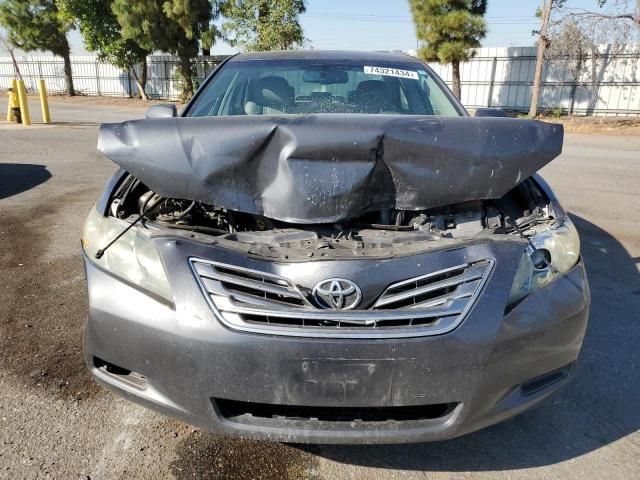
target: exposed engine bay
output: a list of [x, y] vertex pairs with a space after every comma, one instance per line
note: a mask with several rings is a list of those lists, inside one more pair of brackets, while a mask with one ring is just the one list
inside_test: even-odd
[[362, 256], [386, 258], [477, 240], [527, 238], [538, 224], [554, 220], [548, 200], [531, 176], [562, 152], [563, 127], [530, 120], [489, 118], [380, 115], [323, 115], [296, 116], [220, 117], [152, 119], [102, 125], [97, 148], [129, 174], [112, 197], [110, 216], [140, 223], [154, 235], [177, 235], [208, 243], [215, 242], [256, 256], [289, 260]]
[[109, 208], [109, 215], [132, 223], [140, 216], [142, 226], [157, 235], [176, 235], [208, 243], [220, 243], [270, 257], [279, 256], [290, 258], [365, 256], [390, 256], [477, 239], [498, 238], [503, 235], [513, 235], [525, 238], [532, 233], [535, 226], [553, 222], [553, 213], [549, 207], [549, 201], [533, 179], [528, 178], [498, 200], [476, 200], [428, 210], [413, 211], [392, 209], [370, 212], [359, 218], [332, 224], [297, 224], [280, 221], [258, 215], [235, 211], [195, 201], [161, 197], [131, 175], [127, 175], [113, 195]]
[[[561, 153], [563, 133], [561, 126], [529, 120], [486, 118], [381, 115], [327, 115], [250, 118], [215, 117], [143, 120], [101, 126], [98, 148], [109, 158], [164, 198], [178, 198], [197, 202], [174, 204], [173, 200], [160, 207], [161, 221], [176, 221], [174, 212], [207, 219], [207, 226], [227, 231], [263, 231], [305, 224], [384, 225], [424, 232], [426, 223], [435, 223], [439, 231], [450, 230], [452, 215], [459, 219], [453, 225], [473, 228], [484, 215], [495, 216], [477, 201], [498, 200]], [[246, 227], [261, 216], [286, 223], [260, 221], [261, 228]], [[231, 214], [232, 210], [253, 215], [249, 217]], [[225, 213], [202, 205], [227, 208]]]

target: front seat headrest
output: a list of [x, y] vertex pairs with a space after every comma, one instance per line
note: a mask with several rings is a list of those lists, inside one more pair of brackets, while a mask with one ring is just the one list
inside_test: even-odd
[[252, 85], [250, 95], [251, 100], [260, 106], [282, 109], [284, 107], [291, 105], [294, 101], [294, 91], [286, 79], [276, 76], [268, 76], [257, 80]]
[[367, 80], [359, 83], [353, 95], [353, 101], [369, 112], [386, 110], [391, 103], [390, 92], [386, 83], [379, 80]]
[[356, 89], [356, 92], [362, 94], [385, 93], [389, 92], [387, 86], [383, 81], [379, 80], [367, 80], [359, 83]]

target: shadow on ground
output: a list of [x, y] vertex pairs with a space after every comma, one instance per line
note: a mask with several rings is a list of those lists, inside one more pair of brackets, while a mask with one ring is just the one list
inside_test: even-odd
[[[86, 292], [78, 238], [76, 248], [53, 258], [47, 258], [47, 252], [56, 241], [50, 235], [57, 221], [68, 222], [67, 212], [72, 211], [87, 211], [89, 207], [80, 199], [88, 193], [83, 190], [59, 194], [52, 198], [44, 198], [18, 215], [7, 209], [1, 209], [0, 230], [4, 241], [0, 258], [0, 339], [0, 376], [9, 372], [23, 384], [40, 390], [44, 388], [58, 397], [71, 397], [78, 400], [93, 396], [100, 389], [91, 379], [86, 368], [82, 351], [82, 326], [87, 313]], [[79, 238], [80, 225], [71, 230], [77, 230]], [[37, 185], [35, 181], [23, 185]]]
[[640, 397], [640, 372], [637, 367], [640, 355], [637, 342], [640, 337], [640, 324], [637, 313], [640, 309], [640, 276], [636, 265], [640, 260], [631, 257], [622, 245], [604, 230], [579, 217], [572, 216], [581, 234], [583, 256], [587, 265], [592, 295], [590, 324], [575, 379], [566, 389], [539, 408], [509, 421], [460, 438], [444, 442], [408, 445], [374, 446], [301, 446], [302, 450], [342, 463], [382, 468], [421, 471], [483, 471], [525, 468], [554, 464], [588, 453], [634, 432], [640, 428], [640, 413], [634, 400]]
[[31, 189], [45, 182], [51, 178], [50, 173], [45, 165], [32, 164], [0, 163], [0, 199], [7, 198]]
[[176, 452], [178, 457], [171, 465], [171, 470], [177, 480], [183, 480], [197, 478], [247, 480], [279, 480], [313, 478], [314, 457], [309, 453], [288, 445], [216, 436], [203, 431], [196, 431], [180, 443]]

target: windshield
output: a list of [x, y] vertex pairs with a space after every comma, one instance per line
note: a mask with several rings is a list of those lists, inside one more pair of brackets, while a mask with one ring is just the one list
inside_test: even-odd
[[187, 116], [269, 115], [331, 113], [430, 115], [461, 116], [460, 112], [429, 72], [416, 62], [386, 65], [320, 60], [236, 61], [225, 64], [204, 87], [188, 111]]

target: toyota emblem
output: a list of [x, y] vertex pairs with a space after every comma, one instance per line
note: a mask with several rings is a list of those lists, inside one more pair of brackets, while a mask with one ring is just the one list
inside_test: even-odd
[[362, 293], [359, 287], [352, 281], [340, 278], [331, 278], [319, 282], [314, 288], [312, 293], [317, 305], [321, 308], [327, 309], [346, 310], [355, 308], [360, 302], [362, 298]]

